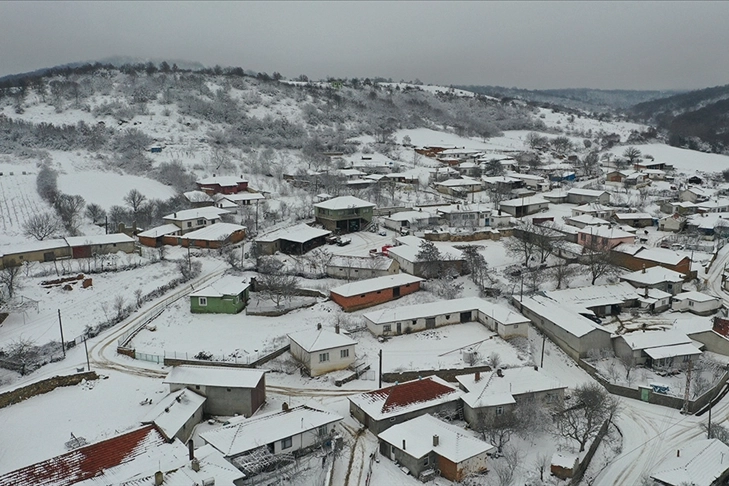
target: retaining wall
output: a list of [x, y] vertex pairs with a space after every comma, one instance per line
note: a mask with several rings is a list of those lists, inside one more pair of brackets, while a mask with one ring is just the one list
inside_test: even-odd
[[0, 394], [0, 409], [23, 401], [38, 395], [44, 394], [52, 391], [59, 387], [70, 386], [74, 386], [84, 380], [96, 380], [100, 377], [93, 371], [69, 375], [57, 376], [39, 381], [22, 387], [17, 389]]

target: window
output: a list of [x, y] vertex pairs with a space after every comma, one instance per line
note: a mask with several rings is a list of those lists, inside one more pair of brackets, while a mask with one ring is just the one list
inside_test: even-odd
[[188, 228], [192, 227], [192, 223], [191, 222], [187, 222], [187, 226]]
[[230, 388], [226, 388], [227, 393], [228, 392], [231, 392], [231, 389]]
[[326, 353], [320, 353], [319, 356], [319, 362], [325, 362], [329, 361], [329, 354], [328, 352]]
[[196, 385], [196, 390], [200, 390], [200, 385]]
[[319, 437], [323, 437], [327, 436], [328, 432], [327, 426], [325, 425], [320, 427], [319, 426], [318, 433]]
[[445, 315], [446, 320], [449, 320], [450, 316], [450, 314], [446, 314], [448, 315]]
[[689, 301], [688, 305], [691, 307], [695, 306], [694, 305], [694, 302], [693, 301]]
[[205, 297], [199, 297], [199, 305], [202, 306], [207, 306], [207, 298]]
[[365, 294], [363, 294], [359, 297], [364, 298], [365, 296]]
[[349, 356], [349, 349], [342, 349], [344, 350], [340, 350], [340, 358], [348, 358]]
[[197, 225], [204, 225], [204, 220], [202, 219], [198, 219], [197, 221]]
[[429, 458], [430, 457], [426, 456], [423, 461], [423, 465], [426, 466], [430, 465], [429, 464]]
[[412, 324], [415, 325], [417, 324], [417, 320], [412, 320]]
[[379, 290], [378, 289], [377, 294], [381, 294], [381, 290]]
[[288, 437], [281, 440], [281, 449], [287, 449], [292, 447], [292, 437]]
[[383, 332], [390, 332], [391, 330], [391, 325], [389, 324], [385, 324], [387, 325], [383, 325]]
[[495, 412], [496, 416], [500, 416], [503, 415], [503, 407], [499, 406], [497, 408], [496, 406]]

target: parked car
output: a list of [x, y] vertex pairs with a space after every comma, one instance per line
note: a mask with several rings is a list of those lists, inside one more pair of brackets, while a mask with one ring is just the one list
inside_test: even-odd
[[341, 237], [339, 237], [337, 243], [338, 246], [343, 246], [347, 245], [351, 243], [351, 238]]

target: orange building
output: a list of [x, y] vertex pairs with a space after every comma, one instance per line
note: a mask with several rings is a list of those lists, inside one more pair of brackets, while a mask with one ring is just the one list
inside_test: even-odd
[[349, 312], [387, 302], [420, 290], [420, 284], [424, 279], [401, 272], [400, 274], [391, 275], [358, 281], [337, 287], [330, 290], [330, 296], [332, 300], [342, 307], [344, 311]]

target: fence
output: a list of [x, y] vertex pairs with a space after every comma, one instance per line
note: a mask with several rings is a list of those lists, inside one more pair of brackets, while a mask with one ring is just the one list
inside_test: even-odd
[[262, 352], [248, 355], [242, 358], [233, 357], [233, 361], [224, 357], [218, 357], [210, 356], [210, 359], [200, 359], [189, 355], [189, 353], [168, 352], [164, 351], [162, 355], [149, 353], [119, 346], [116, 353], [132, 357], [133, 359], [160, 364], [167, 366], [192, 365], [203, 366], [216, 366], [246, 368], [256, 368], [264, 364], [289, 351], [291, 345], [287, 345], [267, 353]]
[[489, 366], [477, 366], [479, 367], [458, 368], [434, 370], [421, 370], [385, 373], [382, 373], [382, 381], [388, 383], [409, 381], [417, 379], [421, 377], [433, 376], [434, 375], [446, 381], [452, 382], [456, 381], [456, 376], [479, 372], [488, 372], [493, 369]]
[[602, 440], [607, 433], [610, 422], [608, 418], [602, 425], [584, 457], [578, 464], [574, 471], [573, 475], [570, 482], [570, 486], [575, 486], [579, 485], [595, 453]]

